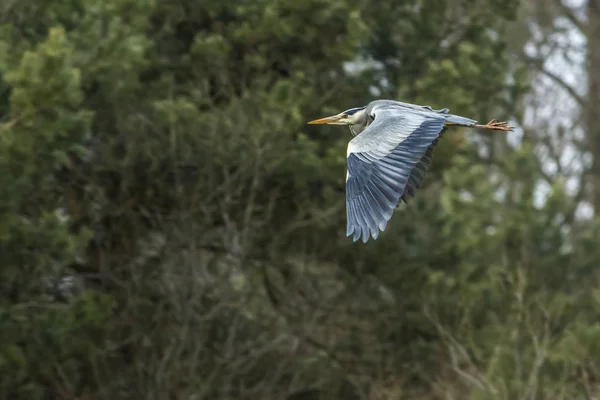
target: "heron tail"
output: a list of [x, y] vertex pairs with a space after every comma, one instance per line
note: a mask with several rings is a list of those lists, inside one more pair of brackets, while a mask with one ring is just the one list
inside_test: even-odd
[[459, 116], [450, 114], [449, 113], [446, 117], [446, 125], [463, 126], [472, 126], [476, 124], [478, 122], [475, 120], [464, 117]]

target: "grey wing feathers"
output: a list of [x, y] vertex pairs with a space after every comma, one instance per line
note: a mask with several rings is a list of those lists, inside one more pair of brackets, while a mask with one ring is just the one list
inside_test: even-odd
[[[428, 148], [421, 159], [412, 170], [403, 195], [401, 199], [406, 204], [416, 194], [416, 190], [420, 187], [424, 179], [431, 164], [433, 153], [439, 141], [439, 135]], [[440, 135], [447, 129], [445, 126], [439, 134]]]
[[420, 105], [403, 102], [396, 100], [388, 100], [382, 99], [384, 100], [376, 100], [370, 103], [370, 105], [382, 107], [390, 107], [403, 108], [411, 110], [420, 111], [425, 111], [442, 114], [448, 114], [450, 109], [446, 108], [438, 109], [434, 109], [430, 106], [426, 105]]
[[[373, 123], [361, 134], [351, 141], [348, 148], [348, 174], [346, 186], [347, 236], [352, 235], [355, 242], [362, 236], [363, 242], [367, 242], [370, 237], [377, 238], [380, 231], [384, 230], [396, 207], [404, 194], [415, 167], [423, 158], [444, 127], [444, 117], [420, 114], [380, 112]], [[413, 184], [420, 184], [419, 171], [414, 171]]]

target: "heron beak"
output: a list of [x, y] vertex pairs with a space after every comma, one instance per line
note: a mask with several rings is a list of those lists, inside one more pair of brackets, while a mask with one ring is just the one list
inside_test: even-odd
[[345, 124], [341, 121], [345, 116], [342, 114], [332, 116], [323, 118], [310, 121], [306, 124]]

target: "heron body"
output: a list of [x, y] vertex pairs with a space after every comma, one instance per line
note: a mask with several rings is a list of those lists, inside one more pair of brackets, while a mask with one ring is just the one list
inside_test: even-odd
[[384, 231], [395, 209], [401, 201], [407, 202], [421, 185], [431, 162], [433, 151], [438, 143], [439, 137], [449, 126], [457, 126], [498, 130], [513, 130], [506, 123], [493, 120], [485, 125], [478, 125], [475, 120], [451, 114], [447, 108], [435, 110], [430, 107], [390, 100], [376, 100], [363, 107], [356, 107], [333, 116], [312, 121], [308, 124], [324, 124], [347, 125], [354, 138], [349, 142], [347, 152], [346, 197], [347, 229], [346, 234], [353, 237], [354, 243], [361, 238], [365, 244], [370, 238], [377, 239], [380, 232]]

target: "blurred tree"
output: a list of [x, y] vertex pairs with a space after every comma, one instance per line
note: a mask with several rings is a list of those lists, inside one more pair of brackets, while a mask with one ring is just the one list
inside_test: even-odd
[[[578, 2], [562, 0], [541, 0], [525, 2], [524, 12], [527, 16], [520, 32], [533, 39], [520, 50], [521, 57], [532, 70], [536, 85], [536, 112], [528, 117], [529, 136], [537, 136], [540, 156], [545, 158], [545, 173], [547, 180], [555, 180], [555, 175], [568, 176], [573, 186], [574, 197], [584, 201], [589, 211], [595, 212], [600, 205], [600, 147], [598, 127], [598, 96], [600, 85], [600, 6], [597, 0]], [[576, 205], [581, 210], [580, 201]], [[551, 101], [553, 107], [547, 107]]]
[[[5, 190], [1, 200], [2, 330], [7, 336], [0, 346], [0, 396], [13, 399], [100, 398], [212, 399], [361, 398], [535, 397], [533, 390], [543, 383], [567, 383], [578, 365], [563, 354], [594, 349], [594, 327], [569, 335], [570, 320], [584, 327], [594, 303], [590, 292], [570, 293], [590, 276], [599, 257], [592, 243], [597, 229], [592, 223], [573, 236], [553, 221], [573, 204], [559, 189], [543, 209], [534, 207], [533, 185], [540, 177], [540, 166], [529, 147], [500, 159], [490, 138], [481, 137], [486, 155], [456, 130], [442, 140], [426, 185], [410, 206], [398, 212], [386, 233], [376, 242], [359, 247], [344, 237], [344, 154], [349, 132], [332, 127], [309, 131], [305, 121], [383, 96], [424, 103], [483, 119], [518, 113], [528, 75], [512, 67], [509, 56], [510, 20], [515, 18], [517, 1], [463, 0], [368, 3], [348, 0], [181, 2], [171, 3], [148, 0], [13, 2], [0, 7], [0, 94], [1, 131], [0, 162]], [[540, 368], [536, 356], [555, 342], [560, 348]], [[563, 270], [566, 261], [578, 268]]]
[[584, 116], [586, 133], [593, 156], [593, 163], [590, 171], [593, 178], [593, 202], [595, 211], [600, 210], [600, 93], [600, 0], [588, 0], [586, 10], [587, 24], [579, 21], [566, 5], [563, 5], [562, 10], [578, 29], [585, 35], [587, 42], [587, 60], [586, 60], [588, 84], [585, 100]]

